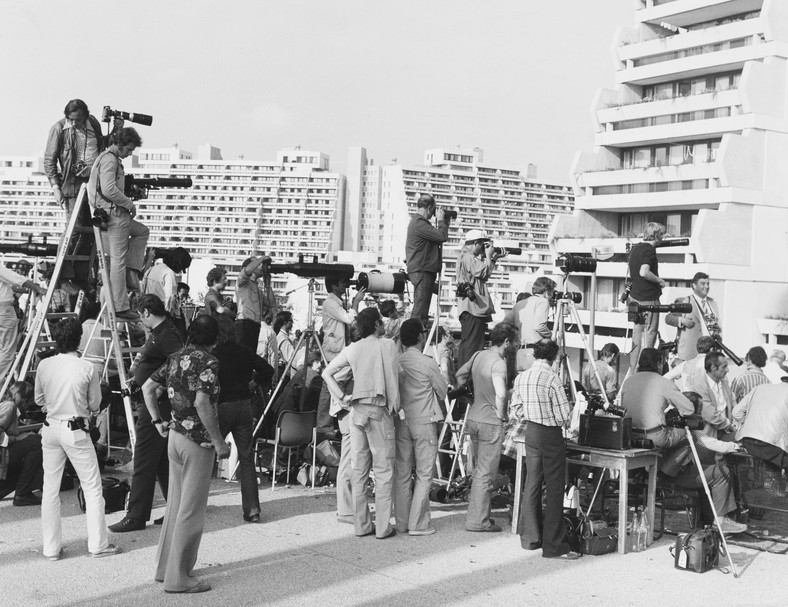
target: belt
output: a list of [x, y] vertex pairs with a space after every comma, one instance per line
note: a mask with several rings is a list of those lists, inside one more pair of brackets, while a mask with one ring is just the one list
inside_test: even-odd
[[648, 429], [632, 428], [632, 432], [637, 433], [646, 434], [657, 431], [662, 430], [665, 428], [663, 425], [659, 425]]

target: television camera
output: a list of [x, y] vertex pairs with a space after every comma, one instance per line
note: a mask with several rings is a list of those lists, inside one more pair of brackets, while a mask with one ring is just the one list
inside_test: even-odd
[[686, 303], [660, 305], [656, 304], [650, 305], [646, 305], [635, 302], [631, 302], [628, 306], [628, 321], [637, 324], [645, 324], [645, 318], [644, 314], [647, 312], [683, 314], [692, 313], [692, 304]]
[[[653, 247], [658, 248], [686, 246], [690, 244], [690, 238], [672, 238], [670, 239], [664, 239], [657, 243], [653, 243]], [[626, 251], [628, 254], [633, 246], [631, 242], [626, 242]]]
[[109, 106], [104, 106], [102, 113], [102, 121], [108, 123], [115, 117], [146, 126], [152, 126], [153, 117], [149, 115], [137, 113], [114, 110]]
[[692, 415], [684, 416], [672, 405], [668, 405], [664, 412], [665, 414], [665, 425], [670, 427], [681, 428], [689, 428], [692, 430], [702, 430], [704, 426], [704, 421], [701, 415], [694, 414]]
[[330, 263], [319, 263], [316, 255], [311, 262], [304, 261], [304, 255], [300, 252], [297, 263], [281, 264], [271, 264], [267, 266], [268, 272], [272, 274], [279, 274], [290, 273], [301, 277], [312, 278], [331, 276], [341, 276], [349, 278], [348, 285], [358, 290], [363, 289], [371, 293], [387, 293], [400, 294], [404, 292], [407, 281], [407, 274], [403, 271], [392, 273], [374, 270], [369, 272], [359, 272], [354, 280], [355, 269], [352, 264]]
[[580, 304], [582, 301], [582, 293], [578, 292], [562, 292], [554, 291], [549, 301], [550, 306], [554, 306], [561, 300], [568, 300], [575, 304]]
[[27, 242], [15, 243], [0, 243], [0, 253], [14, 253], [34, 257], [54, 257], [57, 253], [58, 245], [47, 243], [47, 239], [45, 235], [41, 243], [33, 242], [33, 236], [29, 234]]
[[[182, 188], [191, 187], [193, 183], [191, 177], [183, 178], [165, 178], [161, 177], [153, 178], [142, 178], [126, 175], [125, 179], [124, 194], [133, 201], [147, 199], [149, 190], [154, 190], [164, 188]], [[92, 225], [106, 231], [109, 220], [109, 215], [105, 209], [95, 208], [93, 212], [93, 216], [91, 220]]]

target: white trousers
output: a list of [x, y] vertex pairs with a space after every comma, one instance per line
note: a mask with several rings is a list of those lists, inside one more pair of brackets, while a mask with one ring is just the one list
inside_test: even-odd
[[67, 421], [48, 419], [49, 426], [42, 426], [42, 442], [44, 477], [41, 510], [42, 518], [43, 552], [45, 556], [57, 555], [62, 547], [61, 507], [60, 491], [61, 481], [66, 460], [70, 460], [78, 476], [85, 497], [88, 541], [88, 549], [92, 553], [106, 549], [109, 543], [107, 526], [105, 520], [105, 504], [102, 491], [102, 482], [95, 450], [88, 433], [81, 430], [70, 430]]

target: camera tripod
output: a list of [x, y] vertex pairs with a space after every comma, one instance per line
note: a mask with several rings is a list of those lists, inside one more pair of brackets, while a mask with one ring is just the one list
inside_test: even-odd
[[595, 363], [594, 353], [587, 338], [578, 312], [574, 303], [571, 299], [565, 298], [557, 301], [555, 309], [553, 339], [559, 345], [560, 351], [556, 364], [556, 371], [564, 384], [569, 384], [572, 400], [577, 403], [577, 390], [566, 352], [566, 316], [570, 316], [577, 327], [583, 343], [584, 349], [588, 356], [597, 382], [601, 389], [601, 395], [604, 401], [604, 408], [607, 409], [610, 405], [604, 386]]
[[[286, 365], [285, 369], [269, 399], [265, 408], [252, 433], [252, 440], [255, 441], [262, 426], [266, 415], [278, 396], [285, 382], [285, 376], [290, 370], [302, 346], [304, 347], [304, 368], [308, 368], [310, 348], [312, 340], [317, 344], [323, 363], [327, 365], [327, 360], [321, 343], [314, 328], [314, 304], [317, 281], [313, 276], [309, 281], [308, 286], [309, 300], [307, 312], [307, 328], [302, 332]], [[299, 410], [303, 410], [307, 393], [307, 389], [302, 389], [300, 395]], [[230, 474], [230, 480], [234, 477], [240, 464], [238, 462]]]

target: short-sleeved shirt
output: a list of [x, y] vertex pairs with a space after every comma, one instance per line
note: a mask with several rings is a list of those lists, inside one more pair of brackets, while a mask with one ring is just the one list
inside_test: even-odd
[[655, 247], [651, 244], [646, 242], [642, 242], [634, 245], [630, 251], [629, 262], [629, 270], [632, 283], [630, 295], [633, 299], [640, 301], [651, 301], [659, 299], [662, 289], [659, 284], [647, 280], [640, 276], [640, 267], [645, 264], [649, 266], [651, 272], [658, 276], [658, 261]]
[[496, 402], [496, 394], [493, 381], [493, 377], [502, 377], [505, 383], [507, 376], [506, 362], [497, 353], [490, 351], [482, 351], [476, 356], [471, 369], [471, 375], [473, 379], [474, 399], [467, 418], [476, 422], [499, 425], [503, 423], [497, 413]]
[[152, 380], [166, 387], [168, 396], [172, 407], [173, 429], [203, 447], [212, 447], [211, 437], [201, 420], [195, 406], [197, 393], [202, 392], [208, 395], [212, 409], [216, 412], [219, 393], [218, 371], [219, 365], [217, 358], [205, 350], [189, 345], [169, 357], [166, 363], [151, 375]]

